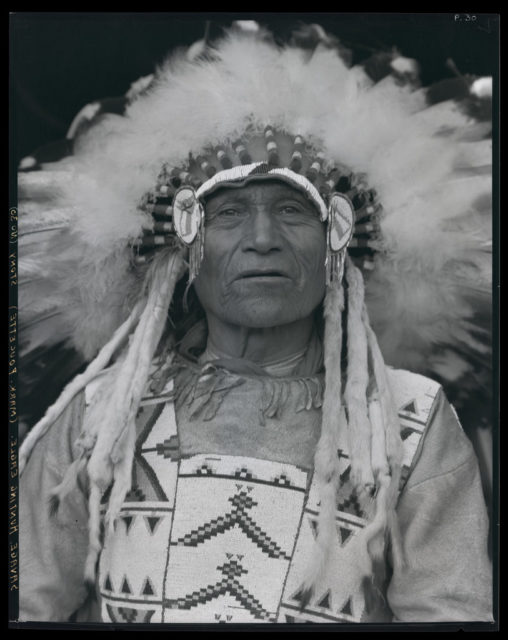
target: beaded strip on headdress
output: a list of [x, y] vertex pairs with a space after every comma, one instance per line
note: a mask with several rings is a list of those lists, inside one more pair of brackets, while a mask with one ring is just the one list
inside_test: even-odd
[[[346, 244], [356, 265], [363, 270], [372, 270], [374, 253], [382, 248], [379, 236], [379, 218], [383, 212], [375, 191], [368, 187], [363, 174], [356, 174], [343, 165], [328, 162], [323, 153], [306, 144], [301, 134], [291, 137], [267, 125], [262, 133], [247, 135], [230, 143], [219, 145], [195, 157], [190, 155], [187, 163], [179, 167], [162, 166], [154, 191], [146, 195], [140, 207], [154, 218], [153, 233], [176, 234], [189, 249], [189, 282], [196, 276], [203, 253], [203, 235], [204, 217], [200, 200], [223, 183], [240, 180], [258, 174], [262, 177], [277, 177], [304, 191], [317, 207], [322, 220], [328, 219], [327, 245], [329, 250], [327, 260], [327, 281], [340, 276], [341, 269], [339, 256]], [[348, 207], [354, 215], [352, 235], [347, 230]], [[136, 263], [145, 263], [144, 249], [138, 249]], [[156, 238], [154, 244], [165, 244], [164, 238]], [[343, 247], [340, 240], [348, 235]]]

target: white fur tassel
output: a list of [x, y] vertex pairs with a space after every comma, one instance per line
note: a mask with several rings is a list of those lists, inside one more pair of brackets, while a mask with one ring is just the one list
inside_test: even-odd
[[370, 459], [371, 443], [371, 435], [366, 396], [369, 379], [368, 365], [367, 339], [361, 315], [364, 303], [364, 288], [362, 276], [349, 257], [346, 262], [346, 274], [348, 286], [348, 318], [347, 322], [348, 358], [347, 380], [344, 393], [348, 414], [348, 438], [351, 463], [351, 477], [357, 492], [369, 494], [375, 485]]
[[[125, 359], [114, 373], [116, 379], [111, 396], [104, 400], [103, 415], [94, 448], [87, 468], [91, 483], [102, 495], [112, 481], [113, 483], [106, 516], [107, 525], [112, 528], [131, 484], [131, 475], [134, 450], [135, 428], [135, 418], [148, 376], [150, 364], [156, 348], [161, 338], [175, 285], [184, 268], [182, 250], [160, 256], [155, 260], [150, 272], [151, 278], [146, 306], [131, 341]], [[90, 520], [90, 549], [87, 564], [88, 571], [95, 567], [93, 559], [96, 554], [96, 541], [99, 535], [100, 519], [96, 513]], [[91, 496], [90, 510], [99, 508], [95, 491]]]
[[100, 529], [101, 531], [100, 515], [101, 491], [98, 486], [92, 485], [90, 489], [89, 504], [89, 548], [85, 564], [85, 579], [89, 584], [93, 585], [95, 581], [97, 559], [101, 550]]
[[312, 595], [313, 589], [325, 569], [330, 550], [335, 538], [336, 495], [339, 481], [338, 451], [338, 435], [340, 427], [345, 427], [345, 414], [340, 405], [342, 390], [342, 380], [340, 358], [342, 339], [342, 314], [344, 307], [344, 295], [341, 281], [333, 281], [327, 289], [324, 305], [324, 314], [326, 320], [324, 342], [325, 388], [322, 409], [322, 426], [321, 435], [316, 449], [314, 466], [319, 488], [320, 504], [317, 527], [317, 536], [302, 584], [303, 592], [301, 603], [303, 608]]
[[[373, 436], [372, 453], [377, 456], [380, 451], [384, 454], [384, 460], [378, 461], [373, 456], [373, 466], [376, 465], [382, 473], [388, 473], [391, 479], [386, 499], [387, 525], [387, 531], [390, 535], [391, 541], [393, 561], [396, 568], [401, 569], [405, 566], [406, 562], [403, 551], [398, 520], [395, 514], [395, 508], [398, 497], [403, 451], [402, 440], [400, 434], [400, 424], [391, 389], [387, 379], [386, 369], [382, 357], [375, 335], [370, 326], [366, 309], [364, 307], [363, 320], [367, 334], [377, 388], [376, 405], [369, 410], [375, 422], [372, 426]], [[382, 438], [382, 450], [374, 442], [374, 437], [377, 440]], [[384, 428], [383, 435], [379, 432]]]

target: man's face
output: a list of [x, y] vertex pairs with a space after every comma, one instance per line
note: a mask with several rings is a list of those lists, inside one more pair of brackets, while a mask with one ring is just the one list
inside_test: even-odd
[[197, 295], [207, 314], [213, 314], [225, 323], [251, 328], [266, 328], [290, 323], [309, 316], [322, 300], [325, 289], [325, 226], [319, 219], [317, 209], [303, 193], [283, 182], [261, 181], [248, 184], [240, 188], [223, 187], [208, 197], [206, 205], [204, 258], [194, 284]]

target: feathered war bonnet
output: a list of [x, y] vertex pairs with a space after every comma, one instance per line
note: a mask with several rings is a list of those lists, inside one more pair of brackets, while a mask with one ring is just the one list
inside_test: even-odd
[[[92, 579], [100, 546], [99, 503], [105, 491], [112, 486], [106, 519], [112, 525], [130, 486], [136, 415], [152, 358], [164, 332], [177, 280], [194, 276], [200, 267], [204, 226], [201, 198], [220, 182], [250, 179], [256, 175], [277, 177], [308, 193], [327, 227], [327, 291], [324, 303], [325, 392], [322, 411], [322, 434], [316, 450], [315, 472], [321, 486], [321, 507], [316, 544], [304, 585], [309, 594], [325, 563], [333, 537], [338, 483], [337, 433], [343, 428], [349, 433], [352, 479], [357, 492], [372, 495], [376, 513], [366, 531], [369, 545], [359, 563], [367, 581], [382, 564], [386, 535], [390, 536], [396, 562], [401, 562], [393, 513], [401, 465], [401, 444], [397, 417], [383, 362], [447, 377], [442, 355], [444, 344], [458, 364], [450, 375], [466, 375], [469, 350], [483, 357], [486, 343], [476, 325], [473, 303], [490, 290], [490, 177], [485, 169], [491, 162], [490, 146], [478, 124], [451, 101], [428, 107], [424, 93], [390, 76], [375, 85], [360, 67], [349, 68], [333, 47], [319, 46], [312, 52], [295, 46], [279, 47], [265, 39], [232, 32], [192, 61], [182, 52], [168, 59], [157, 71], [151, 84], [132, 101], [123, 117], [107, 115], [76, 142], [74, 156], [20, 177], [20, 196], [27, 200], [19, 222], [27, 231], [53, 227], [49, 240], [20, 262], [20, 278], [43, 274], [36, 284], [25, 287], [20, 303], [35, 330], [25, 330], [25, 352], [65, 339], [90, 362], [85, 372], [76, 377], [25, 439], [19, 459], [22, 467], [36, 442], [78, 392], [112, 362], [111, 368], [88, 410], [78, 443], [81, 454], [67, 474], [55, 499], [70, 489], [79, 471], [86, 468], [90, 482], [90, 550], [86, 573]], [[175, 231], [152, 260], [143, 265], [132, 246], [154, 219], [169, 221]], [[346, 333], [347, 371], [341, 372], [342, 331]], [[60, 312], [47, 324], [48, 311], [52, 308]]]

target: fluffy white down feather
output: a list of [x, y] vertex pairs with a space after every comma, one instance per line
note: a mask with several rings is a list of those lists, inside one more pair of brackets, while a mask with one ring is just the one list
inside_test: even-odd
[[[374, 86], [360, 68], [348, 69], [333, 49], [317, 48], [313, 55], [293, 48], [280, 49], [252, 37], [230, 34], [216, 48], [216, 60], [189, 61], [183, 52], [168, 59], [157, 72], [154, 85], [130, 105], [125, 117], [108, 115], [81, 140], [73, 156], [39, 175], [42, 186], [29, 185], [20, 191], [28, 203], [19, 229], [63, 221], [67, 227], [49, 239], [43, 251], [20, 247], [20, 268], [28, 277], [39, 269], [43, 277], [37, 288], [29, 287], [21, 302], [26, 318], [34, 318], [41, 310], [41, 297], [48, 295], [60, 313], [59, 338], [66, 337], [89, 359], [101, 347], [128, 313], [140, 291], [141, 275], [130, 268], [128, 242], [139, 235], [145, 215], [136, 207], [144, 193], [153, 188], [162, 163], [180, 165], [207, 146], [238, 138], [250, 123], [262, 130], [267, 123], [317, 142], [328, 158], [367, 174], [370, 186], [376, 189], [385, 211], [381, 223], [383, 251], [376, 256], [376, 269], [367, 281], [367, 306], [387, 363], [429, 373], [433, 366], [443, 371], [443, 365], [435, 355], [447, 349], [481, 351], [482, 342], [474, 343], [476, 305], [488, 305], [490, 289], [490, 142], [479, 138], [477, 126], [450, 101], [426, 108], [424, 93], [400, 86], [390, 77]], [[458, 364], [455, 373], [462, 375], [463, 366]]]

